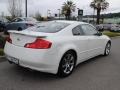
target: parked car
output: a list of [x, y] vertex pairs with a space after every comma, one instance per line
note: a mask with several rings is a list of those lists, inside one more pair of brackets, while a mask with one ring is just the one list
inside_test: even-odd
[[120, 25], [114, 24], [111, 26], [111, 30], [109, 31], [114, 32], [120, 32]]
[[6, 30], [3, 32], [6, 34], [8, 34], [8, 31], [11, 30], [15, 30], [19, 31], [24, 30], [37, 24], [34, 23], [24, 22], [13, 22], [11, 23], [6, 26]]
[[37, 24], [37, 20], [33, 18], [29, 17], [19, 17], [14, 19], [13, 19], [11, 23], [10, 23], [6, 26], [6, 30], [3, 32], [6, 34], [8, 34], [8, 31], [11, 30], [18, 30], [19, 31], [24, 30], [28, 28]]
[[61, 77], [65, 77], [70, 75], [78, 64], [89, 59], [99, 55], [105, 55], [105, 56], [109, 55], [111, 46], [111, 41], [109, 37], [105, 35], [103, 35], [95, 29], [95, 27], [89, 24], [81, 22], [73, 21], [49, 21], [51, 22], [42, 23], [37, 26], [33, 28], [33, 27], [23, 31], [9, 31], [10, 35], [8, 39], [7, 40], [4, 50], [6, 57], [10, 63], [13, 63], [23, 67], [29, 68], [31, 69], [49, 73], [56, 74]]
[[103, 29], [106, 30], [111, 30], [111, 24], [101, 24], [103, 25]]
[[7, 25], [9, 21], [8, 20], [4, 18], [0, 18], [0, 32], [3, 32], [5, 30], [6, 26]]

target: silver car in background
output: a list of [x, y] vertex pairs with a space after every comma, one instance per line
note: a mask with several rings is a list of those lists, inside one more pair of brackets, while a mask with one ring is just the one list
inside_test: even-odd
[[9, 30], [21, 31], [33, 26], [34, 26], [39, 22], [35, 19], [30, 17], [19, 17], [14, 19], [13, 19], [11, 23], [10, 23], [6, 26], [6, 30], [4, 31], [5, 35], [6, 33], [7, 35]]

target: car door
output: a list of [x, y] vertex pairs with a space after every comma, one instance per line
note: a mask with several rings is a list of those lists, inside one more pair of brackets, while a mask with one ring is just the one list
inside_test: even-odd
[[85, 25], [81, 25], [81, 29], [83, 30], [84, 34], [86, 37], [87, 38], [88, 38], [87, 46], [87, 50], [88, 54], [87, 52], [88, 57], [93, 57], [100, 54], [102, 51], [101, 52], [102, 48], [103, 43], [102, 45], [103, 42], [103, 39], [101, 37], [103, 36], [98, 35], [97, 36], [98, 32], [93, 26], [88, 24], [83, 24]]
[[75, 28], [73, 28], [72, 32], [74, 36], [74, 40], [73, 41], [76, 46], [76, 50], [78, 55], [78, 61], [77, 59], [78, 62], [77, 63], [83, 62], [87, 57], [87, 46], [88, 38], [85, 36], [84, 36], [82, 31], [80, 25], [76, 26]]

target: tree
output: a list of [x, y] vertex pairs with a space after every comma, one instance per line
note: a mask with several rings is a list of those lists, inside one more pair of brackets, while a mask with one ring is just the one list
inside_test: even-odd
[[8, 10], [12, 17], [13, 18], [17, 17], [21, 17], [22, 15], [22, 0], [8, 0]]
[[75, 9], [76, 5], [71, 1], [67, 1], [66, 3], [65, 1], [62, 7], [62, 14], [64, 14], [67, 20], [70, 20], [71, 14], [71, 13], [75, 11]]
[[17, 8], [16, 13], [19, 18], [20, 17], [22, 16], [22, 0], [16, 0], [17, 2], [16, 8], [17, 6], [16, 10]]
[[39, 11], [35, 13], [35, 16], [36, 20], [41, 21], [42, 17], [40, 13], [39, 12]]
[[97, 10], [97, 22], [95, 23], [99, 24], [100, 20], [100, 15], [101, 11], [107, 9], [109, 5], [109, 3], [105, 0], [93, 0], [90, 5], [90, 7], [96, 10]]

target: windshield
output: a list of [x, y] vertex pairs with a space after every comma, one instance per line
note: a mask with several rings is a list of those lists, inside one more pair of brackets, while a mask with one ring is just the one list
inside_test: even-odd
[[69, 25], [68, 23], [58, 22], [45, 22], [47, 23], [42, 23], [38, 25], [36, 30], [33, 31], [40, 32], [51, 33], [55, 33], [63, 29]]

